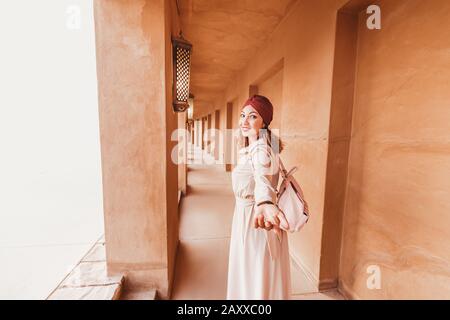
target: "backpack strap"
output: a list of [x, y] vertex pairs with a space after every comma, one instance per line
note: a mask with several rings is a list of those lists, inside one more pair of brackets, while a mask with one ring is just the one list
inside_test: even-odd
[[282, 173], [282, 177], [285, 178], [287, 177], [288, 173], [282, 161], [280, 156], [278, 154], [279, 166], [280, 172]]
[[280, 156], [278, 156], [279, 162], [279, 168], [282, 174], [282, 177], [286, 179], [287, 178], [293, 174], [297, 169], [296, 165], [295, 167], [294, 167], [288, 172], [285, 167], [282, 161]]
[[[286, 183], [290, 183], [293, 186], [297, 193], [300, 197], [300, 199], [304, 206], [304, 213], [309, 219], [310, 214], [308, 204], [305, 199], [304, 196], [303, 191], [299, 184], [296, 181], [291, 175], [297, 170], [296, 166], [292, 168], [288, 173], [283, 163], [280, 156], [278, 155], [279, 162], [279, 166], [282, 176], [286, 181]], [[279, 196], [279, 191], [278, 194]]]

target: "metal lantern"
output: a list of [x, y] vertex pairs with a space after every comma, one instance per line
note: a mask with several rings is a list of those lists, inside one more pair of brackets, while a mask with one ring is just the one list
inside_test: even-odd
[[188, 103], [189, 95], [190, 69], [190, 58], [192, 51], [192, 44], [184, 39], [180, 32], [180, 37], [172, 37], [173, 55], [173, 107], [175, 112], [184, 112], [189, 106], [189, 101]]

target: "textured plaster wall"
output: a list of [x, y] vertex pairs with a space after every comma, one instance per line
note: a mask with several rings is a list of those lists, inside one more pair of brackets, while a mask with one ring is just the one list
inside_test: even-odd
[[[378, 1], [382, 11], [382, 29], [374, 32], [365, 28], [365, 14], [361, 12], [358, 30], [358, 51], [349, 164], [349, 172], [344, 222], [343, 243], [340, 270], [340, 285], [353, 298], [402, 298], [409, 299], [450, 298], [450, 203], [448, 199], [450, 188], [450, 23], [450, 2], [443, 0], [423, 1], [409, 0], [405, 1]], [[366, 283], [368, 277], [367, 268], [372, 265], [380, 268], [380, 289], [369, 290]]]
[[332, 99], [331, 103], [329, 133], [327, 167], [325, 189], [325, 199], [321, 251], [320, 274], [320, 289], [335, 288], [338, 283], [342, 226], [347, 178], [348, 158], [351, 135], [352, 115], [355, 75], [358, 15], [339, 12], [337, 23], [333, 72]]
[[104, 1], [96, 0], [95, 11], [101, 145], [107, 258], [109, 273], [126, 273], [128, 286], [157, 287], [162, 297], [167, 296], [171, 279], [178, 233], [177, 218], [177, 166], [170, 161], [171, 147], [177, 143], [170, 140], [170, 134], [177, 126], [177, 116], [172, 112], [170, 90], [171, 86], [170, 17], [169, 2], [161, 0], [119, 0]]

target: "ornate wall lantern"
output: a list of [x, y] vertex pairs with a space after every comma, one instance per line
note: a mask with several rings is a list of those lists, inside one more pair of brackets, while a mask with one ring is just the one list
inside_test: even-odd
[[190, 58], [192, 51], [192, 44], [183, 38], [181, 31], [179, 37], [172, 37], [173, 57], [173, 108], [175, 112], [184, 112], [189, 106], [189, 101], [188, 103], [189, 95], [190, 71]]

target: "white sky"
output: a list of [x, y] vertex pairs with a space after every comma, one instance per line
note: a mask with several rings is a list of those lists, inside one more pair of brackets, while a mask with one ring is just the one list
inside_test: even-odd
[[[95, 51], [92, 0], [0, 0], [0, 272], [2, 279], [0, 289], [0, 298], [44, 298], [64, 276], [70, 266], [78, 261], [88, 248], [103, 232], [103, 216]], [[71, 4], [80, 9], [80, 29], [69, 28], [78, 25], [76, 11], [67, 11]]]

